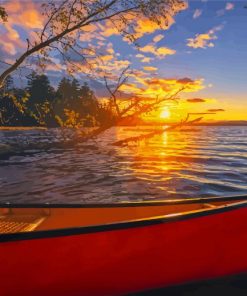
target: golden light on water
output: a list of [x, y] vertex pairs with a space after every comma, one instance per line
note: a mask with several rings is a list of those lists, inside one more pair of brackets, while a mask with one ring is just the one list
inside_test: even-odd
[[[160, 185], [157, 185], [158, 190], [161, 190], [173, 192], [175, 188], [173, 183], [169, 183], [172, 174], [179, 176], [184, 174], [182, 170], [191, 165], [191, 160], [190, 156], [183, 156], [183, 152], [190, 149], [192, 155], [196, 155], [198, 147], [197, 143], [195, 141], [195, 133], [187, 132], [189, 133], [177, 131], [165, 131], [150, 139], [131, 143], [127, 146], [121, 149], [116, 150], [118, 155], [131, 157], [131, 161], [122, 163], [122, 168], [138, 178], [138, 180], [144, 180], [148, 182], [157, 182], [157, 176], [159, 176]], [[159, 131], [165, 127], [142, 126], [144, 127], [128, 128], [124, 127], [116, 129], [115, 134], [116, 140], [121, 140], [125, 138], [143, 134], [151, 132], [155, 130]], [[123, 185], [124, 190], [128, 192], [136, 189], [134, 183], [129, 182]], [[176, 187], [179, 185], [179, 179], [177, 179]], [[162, 181], [167, 182], [164, 186], [162, 185]]]

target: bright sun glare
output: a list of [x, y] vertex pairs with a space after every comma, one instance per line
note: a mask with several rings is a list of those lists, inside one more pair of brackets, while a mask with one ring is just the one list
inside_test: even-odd
[[160, 118], [165, 119], [170, 118], [170, 112], [168, 108], [166, 107], [162, 109], [160, 113]]

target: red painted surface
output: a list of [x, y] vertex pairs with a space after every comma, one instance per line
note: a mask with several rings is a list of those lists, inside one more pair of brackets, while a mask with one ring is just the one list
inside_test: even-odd
[[182, 221], [172, 222], [151, 226], [134, 228], [89, 234], [52, 238], [0, 243], [0, 296], [43, 296], [50, 295], [54, 296], [97, 295], [120, 295], [131, 292], [160, 287], [191, 281], [233, 274], [247, 271], [247, 208], [242, 208], [223, 213], [194, 218]]

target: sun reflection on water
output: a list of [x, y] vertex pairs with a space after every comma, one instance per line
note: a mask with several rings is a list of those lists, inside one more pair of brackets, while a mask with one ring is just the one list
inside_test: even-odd
[[[175, 131], [164, 131], [163, 133], [155, 136], [153, 138], [135, 143], [131, 143], [126, 147], [117, 150], [117, 153], [124, 156], [127, 154], [131, 161], [124, 163], [125, 168], [136, 178], [152, 182], [157, 180], [164, 181], [170, 180], [171, 176], [175, 174], [178, 182], [182, 173], [181, 171], [189, 166], [191, 155], [197, 154], [197, 146], [193, 139], [193, 136], [189, 136], [185, 132]], [[120, 139], [133, 136], [133, 135], [148, 133], [148, 129], [151, 131], [151, 128], [140, 128], [119, 130], [120, 133], [117, 135], [117, 139]], [[184, 156], [188, 150], [189, 151], [188, 156]], [[160, 127], [156, 130], [164, 129], [164, 127]], [[183, 154], [183, 158], [181, 158]]]

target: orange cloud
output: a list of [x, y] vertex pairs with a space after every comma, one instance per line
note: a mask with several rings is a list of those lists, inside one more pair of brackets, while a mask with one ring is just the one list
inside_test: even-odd
[[1, 38], [0, 43], [2, 46], [3, 50], [10, 54], [11, 55], [15, 55], [17, 51], [16, 52], [16, 48], [14, 44], [3, 39], [2, 40]]
[[112, 55], [101, 55], [100, 57], [105, 63], [105, 61], [109, 61], [113, 59], [114, 56]]
[[214, 43], [211, 41], [217, 39], [216, 32], [222, 30], [223, 28], [222, 24], [221, 26], [214, 27], [214, 28], [210, 30], [206, 33], [202, 34], [196, 34], [195, 38], [191, 38], [187, 39], [187, 46], [194, 48], [202, 48], [204, 49], [208, 47], [214, 47]]
[[7, 35], [10, 40], [15, 41], [19, 39], [20, 37], [18, 32], [13, 28], [11, 26], [8, 22], [7, 24], [6, 22], [5, 27], [8, 32], [8, 34]]
[[8, 23], [6, 23], [5, 26], [5, 33], [3, 34], [2, 35], [0, 39], [0, 44], [5, 52], [10, 55], [15, 55], [20, 48], [25, 48], [26, 44], [21, 40], [19, 35], [17, 31], [11, 27], [12, 26]]
[[148, 19], [144, 18], [137, 18], [136, 21], [135, 28], [134, 26], [135, 35], [137, 38], [141, 38], [142, 37], [146, 34], [150, 34], [155, 32], [156, 31], [161, 29], [162, 28], [166, 30], [170, 28], [171, 25], [175, 22], [173, 17], [175, 14], [173, 11], [171, 15], [168, 15], [168, 18], [166, 22], [164, 19], [159, 20], [161, 21], [160, 24], [158, 24]]
[[[158, 30], [162, 29], [167, 30], [174, 22], [174, 16], [179, 12], [183, 10], [187, 9], [188, 6], [186, 2], [181, 1], [180, 3], [175, 3], [166, 15], [166, 20], [163, 16], [155, 21], [150, 20], [150, 19], [132, 11], [132, 12], [128, 14], [124, 14], [124, 17], [127, 22], [123, 21], [117, 16], [110, 20], [106, 20], [101, 26], [101, 34], [106, 37], [109, 37], [113, 35], [120, 35], [123, 30], [126, 32], [130, 32], [137, 38], [142, 38], [145, 34], [149, 34], [153, 33]], [[125, 42], [129, 42], [129, 38], [124, 38]], [[131, 24], [131, 26], [128, 25]]]
[[121, 90], [129, 94], [136, 96], [136, 95], [140, 96], [144, 98], [151, 99], [155, 98], [158, 96], [165, 96], [183, 89], [183, 92], [195, 92], [204, 88], [203, 81], [202, 79], [198, 79], [194, 80], [187, 78], [180, 79], [155, 77], [150, 79], [144, 76], [142, 78], [138, 75], [133, 75], [134, 80], [136, 80], [136, 83], [132, 82], [131, 84], [121, 86]]
[[165, 37], [161, 34], [158, 35], [153, 38], [153, 42], [156, 43], [157, 43], [163, 39]]
[[206, 102], [206, 100], [201, 98], [190, 98], [192, 99], [187, 99], [187, 102], [192, 103], [201, 103]]
[[156, 67], [149, 66], [145, 66], [142, 68], [146, 71], [149, 71], [154, 72], [152, 71], [157, 71], [158, 68]]
[[107, 47], [106, 51], [110, 54], [114, 54], [114, 50], [113, 47]]
[[41, 17], [40, 13], [34, 7], [32, 10], [32, 8], [28, 10], [27, 10], [22, 13], [22, 24], [27, 28], [35, 28], [42, 29], [43, 27], [43, 20]]
[[157, 52], [159, 57], [160, 56], [172, 55], [176, 53], [176, 50], [170, 49], [166, 47], [159, 47], [156, 52]]
[[159, 47], [157, 48], [154, 44], [150, 43], [145, 46], [140, 48], [140, 51], [147, 53], [151, 53], [156, 56], [160, 58], [164, 57], [168, 55], [172, 55], [176, 53], [176, 51], [172, 49], [165, 47]]
[[0, 44], [2, 44], [4, 50], [7, 54], [14, 55], [21, 49], [26, 48], [27, 44], [21, 39], [18, 32], [15, 28], [16, 24], [17, 25], [23, 28], [31, 38], [30, 29], [38, 29], [42, 28], [44, 18], [40, 12], [40, 4], [36, 2], [28, 1], [8, 1], [3, 4], [8, 14], [8, 22], [5, 23], [4, 27], [6, 32], [2, 35], [0, 40]]
[[149, 57], [145, 57], [140, 61], [143, 63], [150, 63], [150, 61], [154, 58]]
[[[120, 33], [118, 29], [117, 28], [117, 24], [115, 27], [114, 24], [111, 20], [106, 20], [104, 24], [99, 26], [101, 30], [100, 33], [101, 35], [105, 37], [109, 37], [113, 35], [120, 35]], [[117, 22], [116, 19], [115, 22]]]
[[20, 1], [9, 1], [4, 4], [5, 9], [8, 13], [8, 23], [11, 26], [15, 25], [19, 25], [26, 29], [41, 29], [43, 26], [44, 18], [40, 11], [41, 11], [40, 4], [41, 3], [29, 1], [22, 1], [18, 0]]

